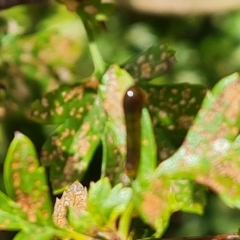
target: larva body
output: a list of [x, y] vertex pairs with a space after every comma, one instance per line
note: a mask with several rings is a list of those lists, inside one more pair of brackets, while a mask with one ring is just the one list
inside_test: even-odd
[[141, 139], [141, 116], [143, 105], [144, 105], [145, 97], [143, 90], [135, 85], [127, 90], [124, 97], [123, 102], [124, 112], [125, 116], [127, 141], [127, 152], [125, 168], [127, 175], [132, 178], [136, 177], [140, 159]]

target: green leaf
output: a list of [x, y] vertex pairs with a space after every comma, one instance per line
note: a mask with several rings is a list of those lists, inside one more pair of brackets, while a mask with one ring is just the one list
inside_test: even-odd
[[179, 210], [201, 214], [203, 210], [203, 206], [205, 202], [204, 196], [202, 190], [200, 189], [197, 191], [195, 184], [187, 180], [171, 180], [170, 178], [164, 177], [160, 179], [156, 179], [154, 175], [149, 175], [145, 180], [137, 181], [133, 182], [133, 200], [134, 204], [143, 220], [152, 226], [156, 231], [156, 236], [158, 237], [162, 235], [167, 226], [168, 226], [171, 214]]
[[21, 133], [17, 132], [8, 150], [4, 165], [4, 181], [6, 190], [11, 199], [0, 191], [0, 228], [4, 230], [14, 230], [20, 231], [15, 237], [14, 239], [37, 239], [41, 240], [50, 239], [54, 236], [69, 237], [74, 237], [79, 235], [78, 233], [66, 231], [55, 226], [52, 220], [52, 205], [46, 178], [44, 168], [39, 166], [39, 164], [34, 147], [31, 141]]
[[32, 105], [30, 115], [31, 119], [41, 123], [48, 124], [52, 124], [63, 123], [66, 119], [70, 118], [74, 118], [79, 121], [81, 120], [92, 104], [96, 96], [94, 89], [88, 88], [83, 85], [62, 85], [57, 89], [48, 93], [43, 97], [39, 100], [35, 101]]
[[129, 235], [129, 230], [131, 226], [132, 217], [133, 213], [134, 206], [133, 201], [129, 201], [129, 202], [125, 210], [121, 216], [120, 215], [119, 222], [119, 226], [118, 230], [120, 238], [125, 239], [127, 239]]
[[13, 240], [27, 240], [25, 239], [32, 240], [51, 240], [54, 236], [54, 232], [47, 228], [37, 228], [32, 231], [26, 232], [20, 231], [14, 238]]
[[113, 185], [119, 183], [119, 179], [122, 179], [124, 176], [124, 172], [125, 162], [121, 153], [121, 149], [117, 148], [116, 145], [116, 141], [114, 138], [114, 133], [111, 127], [112, 127], [110, 123], [106, 123], [104, 131], [102, 137], [103, 152], [102, 163], [102, 177], [107, 176], [110, 180]]
[[99, 100], [97, 98], [90, 108], [90, 105], [86, 106], [89, 110], [82, 117], [81, 121], [72, 118], [66, 119], [62, 125], [58, 127], [54, 134], [47, 140], [43, 147], [41, 162], [46, 166], [50, 165], [50, 179], [52, 183], [53, 191], [56, 193], [61, 191], [68, 185], [78, 179], [81, 179], [84, 175], [89, 165], [93, 155], [100, 142], [101, 136], [104, 126], [106, 116], [99, 104]]
[[[129, 75], [123, 70], [116, 66], [112, 66], [106, 73], [103, 78], [102, 84], [100, 87], [100, 95], [102, 100], [102, 104], [106, 111], [108, 118], [105, 128], [103, 139], [104, 158], [103, 161], [103, 175], [109, 176], [112, 182], [120, 182], [118, 181], [127, 182], [124, 172], [124, 167], [126, 155], [126, 132], [123, 108], [123, 98], [127, 90], [133, 81]], [[151, 120], [146, 109], [142, 110], [141, 129], [141, 155], [138, 175], [145, 175], [154, 170], [156, 166], [156, 147], [153, 132]]]
[[148, 94], [148, 98], [147, 107], [148, 108], [155, 128], [161, 129], [164, 133], [175, 146], [178, 147], [178, 145], [183, 139], [187, 131], [191, 125], [197, 113], [201, 106], [202, 102], [207, 90], [207, 88], [201, 85], [193, 85], [186, 83], [181, 84], [171, 84], [160, 86], [151, 86], [153, 85], [144, 86], [144, 88]]
[[[36, 98], [41, 91], [46, 90], [47, 87], [55, 85], [58, 82], [72, 82], [73, 79], [77, 81], [77, 78], [74, 70], [79, 57], [79, 53], [83, 47], [83, 44], [79, 42], [79, 36], [81, 36], [81, 31], [74, 31], [75, 28], [81, 28], [81, 21], [76, 17], [69, 13], [62, 8], [56, 8], [56, 14], [52, 15], [53, 16], [41, 22], [41, 29], [44, 24], [44, 29], [33, 34], [16, 34], [8, 33], [5, 37], [1, 39], [1, 48], [0, 65], [1, 71], [6, 73], [4, 75], [8, 83], [14, 82], [17, 80], [12, 79], [13, 71], [21, 78], [16, 82], [26, 83], [28, 87], [24, 90], [27, 91], [30, 85], [32, 91], [27, 93], [34, 96], [31, 100]], [[22, 14], [19, 15], [27, 15], [26, 23], [30, 23], [28, 14]], [[15, 13], [8, 14], [6, 15], [12, 16], [9, 18], [15, 17]], [[52, 24], [45, 24], [48, 20]], [[24, 29], [24, 32], [29, 30]], [[57, 21], [56, 18], [60, 18]]]
[[172, 143], [169, 138], [169, 134], [168, 136], [167, 133], [165, 133], [163, 129], [156, 127], [154, 129], [154, 134], [156, 142], [157, 148], [157, 157], [158, 163], [159, 163], [171, 156], [176, 150], [176, 148]]
[[118, 218], [125, 210], [132, 196], [132, 190], [129, 188], [124, 188], [121, 183], [117, 185], [112, 188], [110, 182], [108, 178], [103, 178], [95, 183], [91, 183], [88, 195], [87, 206], [86, 212], [81, 213], [78, 218], [74, 217], [74, 213], [70, 211], [70, 215], [69, 217], [70, 223], [80, 231], [88, 232], [95, 230], [95, 232], [114, 232], [116, 227], [116, 222]]
[[17, 203], [14, 202], [4, 194], [0, 191], [0, 200], [1, 204], [0, 209], [0, 228], [4, 230], [20, 230], [20, 232], [16, 235], [14, 239], [40, 239], [44, 240], [49, 239], [55, 235], [58, 236], [62, 234], [62, 236], [67, 235], [63, 232], [59, 231], [59, 229], [55, 228], [53, 224], [46, 224], [45, 226], [40, 223], [31, 223], [28, 218], [27, 213], [24, 212]]
[[88, 206], [88, 210], [94, 215], [99, 216], [103, 225], [111, 226], [113, 228], [118, 216], [124, 211], [131, 197], [131, 192], [132, 192], [130, 188], [123, 188], [122, 184], [118, 184], [112, 188], [111, 187], [110, 183], [108, 178], [104, 178], [96, 183], [92, 183], [89, 191]]
[[40, 222], [45, 225], [51, 224], [52, 222], [51, 216], [52, 212], [51, 201], [44, 168], [39, 166], [39, 163], [37, 157], [36, 152], [32, 143], [28, 138], [21, 133], [17, 132], [8, 150], [4, 164], [4, 182], [7, 193], [11, 198], [16, 201], [21, 208], [27, 215], [29, 222]]
[[26, 223], [27, 215], [27, 214], [23, 212], [21, 208], [14, 202], [4, 194], [0, 191], [0, 200], [1, 204], [0, 209], [0, 229], [11, 230], [21, 229], [25, 224]]
[[119, 174], [112, 175], [111, 180], [114, 182], [119, 182], [118, 178], [125, 170], [121, 168], [124, 166], [126, 153], [126, 133], [124, 116], [123, 107], [123, 98], [126, 91], [129, 86], [133, 85], [133, 81], [128, 73], [116, 65], [112, 65], [109, 69], [105, 74], [102, 79], [102, 83], [99, 88], [99, 94], [101, 101], [101, 103], [107, 115], [107, 121], [105, 124], [106, 128], [103, 133], [104, 149], [104, 167], [103, 170], [107, 171], [102, 173], [105, 175], [109, 172], [106, 168], [110, 165], [112, 169], [118, 169]]
[[233, 74], [223, 79], [215, 86], [211, 92], [208, 92], [203, 102], [201, 109], [198, 114], [193, 125], [189, 131], [184, 142], [177, 152], [171, 157], [158, 166], [156, 170], [156, 176], [160, 178], [167, 176], [172, 178], [185, 179], [190, 179], [209, 187], [219, 195], [228, 206], [240, 208], [239, 198], [240, 194], [240, 182], [239, 178], [240, 170], [240, 160], [239, 137], [240, 115], [240, 79], [238, 74]]
[[135, 82], [139, 82], [148, 80], [152, 80], [152, 79], [164, 74], [170, 70], [175, 62], [175, 58], [174, 56], [175, 52], [173, 50], [169, 49], [168, 45], [164, 44], [160, 44], [162, 45], [154, 45], [145, 51], [134, 57], [130, 59], [124, 64], [123, 68], [126, 69], [133, 78]]
[[41, 222], [32, 223], [29, 221], [27, 213], [24, 212], [18, 204], [18, 203], [14, 202], [4, 194], [0, 190], [0, 200], [1, 204], [0, 209], [0, 226], [1, 230], [8, 230], [21, 231], [15, 236], [14, 240], [32, 239], [43, 240], [52, 239], [53, 236], [66, 237], [76, 237], [76, 239], [91, 239], [86, 236], [73, 231], [68, 231], [65, 229], [60, 229], [51, 223], [49, 222], [45, 224]]
[[54, 193], [61, 192], [68, 185], [77, 179], [81, 179], [84, 175], [88, 167], [94, 153], [99, 144], [104, 121], [105, 121], [105, 115], [103, 110], [99, 104], [99, 101], [96, 97], [95, 90], [86, 85], [64, 85], [59, 88], [58, 89], [46, 94], [41, 100], [34, 102], [31, 113], [33, 118], [37, 121], [44, 123], [62, 123], [49, 138], [48, 138], [43, 147], [41, 161], [44, 166], [51, 166], [50, 171], [50, 180], [51, 180]]
[[141, 124], [141, 146], [140, 163], [138, 171], [138, 178], [144, 177], [148, 175], [153, 173], [156, 167], [157, 163], [156, 143], [155, 141], [152, 123], [148, 112], [147, 109], [143, 109], [142, 113]]
[[148, 100], [146, 104], [152, 119], [157, 146], [158, 156], [158, 161], [160, 162], [170, 157], [181, 144], [197, 113], [200, 108], [202, 102], [207, 90], [206, 87], [199, 85], [192, 85], [184, 83], [185, 84], [172, 84], [160, 86], [147, 85], [143, 87], [148, 94]]

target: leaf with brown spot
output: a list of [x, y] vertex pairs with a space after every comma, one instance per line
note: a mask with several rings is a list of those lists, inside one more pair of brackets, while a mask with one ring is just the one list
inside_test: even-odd
[[96, 97], [96, 93], [94, 89], [87, 87], [83, 85], [78, 85], [61, 85], [59, 88], [48, 93], [39, 100], [37, 100], [32, 104], [30, 112], [30, 118], [37, 122], [45, 124], [52, 124], [63, 123], [66, 119], [71, 118], [75, 118], [80, 121], [84, 114], [88, 110], [87, 108], [92, 105]]
[[114, 139], [114, 134], [109, 124], [106, 124], [105, 127], [102, 138], [103, 149], [104, 155], [103, 153], [102, 168], [102, 176], [107, 176], [113, 185], [119, 183], [119, 178], [123, 183], [126, 176], [124, 172], [125, 163], [124, 159], [121, 154], [121, 149], [120, 151], [119, 146], [116, 146]]
[[168, 72], [172, 67], [176, 61], [174, 56], [175, 52], [169, 48], [169, 46], [165, 44], [160, 44], [162, 45], [154, 45], [142, 53], [130, 59], [124, 64], [123, 68], [129, 72], [129, 73], [133, 78], [135, 82], [142, 81], [151, 80]]
[[200, 110], [195, 120], [193, 125], [189, 131], [184, 142], [177, 152], [171, 157], [162, 163], [156, 170], [156, 176], [161, 178], [165, 176], [181, 179], [190, 179], [209, 187], [218, 194], [229, 206], [240, 208], [239, 200], [240, 192], [240, 153], [239, 146], [240, 94], [240, 78], [238, 74], [233, 74], [223, 79], [214, 87], [212, 91], [207, 93]]
[[[48, 189], [44, 168], [39, 166], [34, 147], [31, 141], [25, 136], [18, 132], [17, 132], [9, 148], [4, 164], [4, 182], [8, 197], [0, 191], [0, 230], [10, 230], [19, 231], [19, 232], [14, 239], [33, 239], [42, 240], [53, 239], [54, 236], [89, 240], [89, 237], [77, 232], [62, 230], [53, 223], [52, 214], [51, 200]], [[74, 183], [66, 194], [71, 198], [74, 192], [75, 196], [73, 199], [74, 205], [80, 207], [83, 202], [79, 196], [85, 195], [85, 192], [81, 193], [82, 188], [79, 188], [78, 184]], [[66, 197], [65, 200], [69, 200]]]
[[88, 111], [84, 113], [81, 121], [74, 118], [66, 119], [64, 123], [58, 127], [54, 133], [48, 138], [43, 147], [41, 161], [46, 166], [50, 166], [50, 179], [52, 184], [53, 192], [56, 193], [63, 191], [63, 189], [74, 181], [83, 177], [91, 161], [93, 155], [100, 142], [103, 129], [106, 117], [100, 105], [98, 98], [96, 100]]
[[192, 124], [195, 117], [200, 107], [207, 90], [206, 87], [199, 85], [193, 85], [185, 83], [183, 84], [170, 84], [162, 86], [158, 86], [148, 85], [144, 86], [144, 88], [148, 94], [148, 99], [146, 104], [152, 119], [154, 130], [156, 140], [158, 148], [158, 160], [162, 161], [166, 159], [172, 155], [182, 142], [188, 130]]
[[133, 197], [133, 202], [142, 218], [156, 230], [156, 235], [160, 237], [168, 225], [171, 214], [177, 211], [182, 210], [182, 211], [196, 213], [201, 214], [203, 211], [203, 206], [205, 201], [202, 189], [198, 186], [192, 182], [188, 180], [171, 180], [170, 178], [164, 177], [160, 179], [155, 179], [153, 174], [151, 178], [149, 175], [145, 180], [139, 181], [135, 181], [133, 184], [133, 188], [134, 192]]
[[[36, 31], [35, 34], [31, 35], [20, 34], [13, 37], [7, 41], [2, 41], [2, 47], [1, 62], [0, 66], [2, 75], [8, 84], [15, 86], [7, 89], [11, 91], [10, 97], [17, 98], [12, 100], [19, 106], [19, 103], [27, 100], [27, 105], [35, 99], [38, 94], [43, 91], [50, 88], [58, 82], [70, 82], [75, 78], [74, 67], [79, 56], [79, 51], [81, 51], [82, 46], [76, 38], [73, 38], [69, 32], [62, 31], [58, 26], [54, 26], [52, 29], [46, 28], [42, 29], [42, 31]], [[18, 75], [18, 79], [13, 80], [12, 75]], [[26, 101], [20, 108], [21, 112], [26, 104]], [[23, 91], [25, 94], [19, 94], [19, 90]], [[72, 25], [66, 21], [67, 27]], [[20, 99], [22, 101], [15, 101]], [[29, 84], [31, 87], [31, 91], [29, 86]]]
[[[114, 5], [111, 3], [103, 2], [99, 0], [90, 0], [86, 1], [82, 1], [77, 9], [75, 9], [81, 18], [89, 22], [91, 26], [91, 27], [99, 29], [99, 25], [101, 27], [105, 27], [104, 23], [114, 11]], [[69, 0], [61, 0], [64, 2], [69, 2]]]
[[[103, 77], [102, 85], [100, 85], [100, 90], [99, 94], [101, 97], [102, 104], [107, 114], [107, 121], [105, 125], [105, 130], [103, 133], [103, 148], [104, 152], [103, 157], [103, 169], [102, 176], [109, 176], [112, 182], [116, 183], [120, 181], [125, 183], [129, 180], [125, 173], [126, 169], [124, 168], [126, 159], [126, 134], [133, 134], [125, 129], [125, 121], [123, 109], [123, 102], [124, 96], [128, 88], [133, 84], [133, 80], [126, 71], [116, 66], [111, 66]], [[135, 176], [141, 177], [152, 172], [156, 166], [156, 149], [151, 120], [148, 111], [145, 109], [141, 109], [142, 113], [139, 120], [141, 129], [139, 129], [140, 133], [140, 139], [135, 140], [130, 144], [136, 144], [139, 140], [140, 146], [140, 159], [136, 159], [138, 162], [132, 170]], [[136, 148], [129, 148], [128, 151], [129, 151]], [[133, 152], [128, 155], [135, 155]], [[136, 124], [136, 122], [132, 122], [131, 124]], [[132, 117], [130, 120], [135, 121]], [[137, 100], [134, 104], [138, 104]]]
[[[103, 132], [104, 148], [103, 171], [104, 169], [103, 175], [106, 175], [109, 171], [106, 169], [109, 167], [118, 171], [118, 173], [113, 175], [110, 173], [114, 177], [113, 182], [119, 182], [118, 176], [119, 178], [123, 172], [123, 167], [125, 162], [126, 150], [126, 133], [124, 116], [123, 107], [123, 98], [125, 93], [127, 89], [133, 82], [133, 81], [127, 72], [115, 65], [110, 67], [103, 77], [102, 83], [99, 88], [99, 94], [101, 101], [101, 103], [107, 115], [107, 122], [105, 123], [106, 127], [105, 131]], [[110, 141], [108, 146], [108, 140]]]
[[0, 230], [19, 231], [17, 235], [13, 239], [22, 240], [28, 239], [33, 240], [50, 240], [54, 236], [60, 235], [63, 236], [67, 234], [58, 230], [60, 228], [56, 228], [53, 223], [48, 222], [48, 223], [44, 225], [39, 222], [33, 223], [29, 222], [27, 214], [21, 209], [18, 203], [14, 202], [0, 191], [0, 200], [1, 204], [0, 209]]
[[[126, 71], [116, 66], [111, 66], [103, 77], [102, 83], [99, 93], [102, 103], [107, 115], [107, 120], [105, 130], [103, 133], [103, 148], [104, 152], [103, 167], [103, 176], [109, 176], [112, 182], [118, 182], [120, 181], [126, 183], [128, 177], [126, 175], [124, 169], [126, 158], [126, 132], [123, 105], [123, 100], [126, 90], [133, 84], [133, 80]], [[133, 170], [139, 177], [153, 171], [156, 165], [156, 150], [151, 121], [147, 110], [143, 108], [141, 119], [138, 121], [141, 121], [141, 139], [139, 140], [141, 144], [139, 168]], [[134, 142], [130, 144], [136, 144]]]
[[34, 119], [46, 124], [53, 123], [62, 123], [57, 128], [52, 135], [49, 136], [42, 149], [41, 156], [41, 161], [44, 166], [50, 166], [50, 179], [54, 193], [61, 192], [68, 185], [77, 179], [81, 179], [84, 175], [89, 165], [93, 155], [100, 141], [100, 136], [104, 126], [105, 116], [104, 112], [100, 105], [96, 95], [95, 86], [91, 86], [91, 81], [85, 84], [63, 85], [57, 89], [47, 94], [41, 99], [34, 103], [31, 112]]
[[0, 209], [0, 230], [13, 230], [20, 229], [26, 220], [27, 218], [27, 214], [21, 210], [21, 209], [18, 204], [13, 202], [13, 201], [0, 191], [0, 200], [1, 204]]
[[51, 214], [52, 210], [51, 205], [51, 201], [47, 182], [44, 168], [39, 166], [39, 163], [37, 157], [36, 152], [32, 143], [28, 138], [21, 133], [17, 132], [8, 150], [4, 164], [4, 182], [6, 190], [8, 194], [20, 207], [27, 215], [28, 221], [33, 223], [40, 222], [44, 224], [52, 224]]

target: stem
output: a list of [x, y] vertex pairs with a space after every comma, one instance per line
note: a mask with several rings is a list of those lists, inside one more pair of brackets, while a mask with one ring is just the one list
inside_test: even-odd
[[[93, 240], [94, 238], [88, 236], [77, 232], [66, 229], [62, 229], [58, 232], [60, 232], [59, 236], [70, 237], [75, 239], [76, 240]], [[65, 235], [60, 234], [62, 233]]]
[[129, 230], [131, 222], [133, 209], [134, 208], [133, 203], [134, 202], [130, 201], [125, 211], [121, 217], [119, 223], [119, 229], [118, 231], [121, 239], [126, 240], [129, 238]]
[[[90, 52], [92, 57], [95, 70], [94, 71], [94, 76], [95, 74], [97, 78], [99, 77], [101, 78], [104, 73], [106, 69], [106, 65], [102, 58], [101, 54], [97, 46], [94, 38], [94, 34], [93, 27], [90, 21], [88, 20], [84, 17], [82, 17], [82, 21], [86, 31], [88, 40], [89, 42], [89, 46]], [[79, 15], [82, 16], [81, 12]]]
[[228, 234], [222, 234], [213, 236], [209, 236], [193, 237], [184, 237], [168, 238], [150, 238], [152, 237], [146, 238], [141, 239], [144, 240], [239, 240], [239, 235], [236, 233]]

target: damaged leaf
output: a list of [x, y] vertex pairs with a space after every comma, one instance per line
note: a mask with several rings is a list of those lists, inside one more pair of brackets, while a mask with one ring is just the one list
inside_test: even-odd
[[77, 181], [75, 181], [67, 190], [63, 192], [63, 194], [61, 198], [56, 198], [56, 201], [54, 206], [53, 219], [56, 225], [60, 226], [61, 227], [66, 227], [68, 226], [67, 215], [68, 210], [71, 206], [74, 210], [74, 213], [77, 218], [82, 211], [86, 209], [87, 195], [87, 191], [86, 187], [83, 187], [82, 184]]
[[167, 176], [172, 178], [185, 179], [190, 179], [209, 187], [219, 195], [228, 206], [239, 208], [240, 183], [239, 179], [240, 169], [239, 131], [240, 121], [240, 98], [239, 94], [240, 88], [240, 79], [238, 74], [233, 74], [221, 80], [214, 88], [211, 92], [209, 91], [204, 99], [202, 107], [197, 116], [184, 142], [177, 152], [171, 157], [158, 166], [156, 170], [156, 175], [160, 178]]

